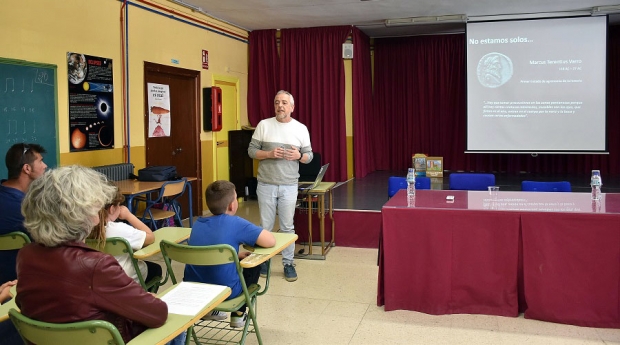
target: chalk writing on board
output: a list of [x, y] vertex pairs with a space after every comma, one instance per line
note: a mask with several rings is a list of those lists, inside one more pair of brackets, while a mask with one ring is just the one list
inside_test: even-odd
[[52, 82], [47, 72], [43, 70], [37, 70], [37, 76], [35, 80], [36, 83], [44, 84], [46, 85], [53, 86]]
[[[57, 98], [56, 88], [57, 80], [57, 69], [55, 65], [45, 64], [12, 59], [0, 58], [0, 155], [4, 155], [11, 145], [21, 143], [36, 143], [45, 147], [47, 152], [44, 156], [46, 164], [51, 167], [58, 166]], [[8, 173], [4, 164], [0, 164], [0, 178], [6, 178]]]
[[6, 78], [5, 91], [5, 93], [8, 92], [9, 88], [9, 82], [10, 80], [11, 88], [11, 92], [15, 91], [14, 90], [14, 79], [12, 78]]

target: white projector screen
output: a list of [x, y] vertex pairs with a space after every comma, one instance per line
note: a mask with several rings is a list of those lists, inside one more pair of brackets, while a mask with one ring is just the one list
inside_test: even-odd
[[607, 17], [581, 17], [573, 18], [467, 23], [467, 152], [561, 153], [606, 152], [606, 59]]

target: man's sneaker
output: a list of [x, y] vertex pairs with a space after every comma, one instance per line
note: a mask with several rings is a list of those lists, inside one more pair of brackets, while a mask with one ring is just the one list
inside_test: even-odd
[[268, 273], [268, 266], [266, 262], [265, 262], [260, 265], [260, 277], [265, 278], [267, 277]]
[[242, 315], [238, 315], [237, 312], [232, 312], [231, 314], [230, 327], [233, 328], [238, 328], [243, 327], [247, 318], [247, 314], [243, 313]]
[[225, 320], [227, 317], [227, 313], [225, 312], [220, 311], [216, 310], [212, 310], [212, 311], [203, 317], [202, 320], [206, 320], [221, 321]]
[[293, 282], [297, 280], [297, 275], [294, 265], [289, 264], [285, 264], [284, 267], [284, 273], [285, 279], [286, 281]]

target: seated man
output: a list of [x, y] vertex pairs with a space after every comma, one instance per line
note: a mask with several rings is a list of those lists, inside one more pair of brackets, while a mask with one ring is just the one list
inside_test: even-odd
[[[24, 219], [21, 212], [21, 206], [24, 196], [30, 185], [33, 181], [43, 175], [47, 167], [43, 160], [42, 154], [47, 152], [42, 146], [35, 144], [18, 143], [14, 145], [7, 151], [5, 161], [8, 172], [8, 179], [0, 181], [0, 235], [16, 231], [28, 233], [23, 225]], [[0, 251], [0, 282], [14, 281], [17, 277], [15, 267], [17, 254], [17, 250], [13, 251]]]
[[[213, 216], [200, 218], [194, 223], [188, 244], [194, 246], [199, 246], [223, 244], [227, 244], [238, 250], [240, 245], [245, 244], [250, 246], [273, 247], [276, 243], [275, 238], [271, 232], [253, 224], [241, 217], [235, 216], [238, 206], [237, 196], [234, 184], [228, 181], [218, 180], [208, 186], [205, 193], [206, 203]], [[229, 264], [216, 266], [202, 266], [186, 265], [184, 275], [184, 281], [208, 283], [229, 286], [232, 291], [229, 300], [242, 294], [242, 286], [234, 265]], [[243, 273], [244, 279], [247, 286], [257, 283], [260, 275], [260, 266], [252, 268], [244, 268]], [[243, 326], [247, 317], [244, 306], [238, 311], [231, 314], [230, 326], [234, 328]], [[227, 315], [214, 310], [208, 318], [215, 320], [223, 320]], [[239, 261], [248, 256], [251, 252], [238, 253]]]

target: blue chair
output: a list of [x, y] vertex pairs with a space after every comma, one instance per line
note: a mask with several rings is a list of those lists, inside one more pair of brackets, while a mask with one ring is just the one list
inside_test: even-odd
[[549, 182], [531, 181], [522, 181], [521, 188], [522, 191], [545, 192], [570, 192], [572, 191], [570, 182], [566, 181]]
[[431, 179], [428, 177], [416, 177], [415, 180], [415, 186], [416, 190], [427, 190], [431, 189]]
[[479, 190], [486, 191], [488, 188], [488, 186], [495, 186], [495, 178], [494, 174], [486, 173], [452, 173], [449, 177], [449, 188], [452, 190]]
[[398, 190], [407, 188], [407, 182], [405, 177], [390, 176], [388, 180], [388, 198], [390, 198], [398, 192]]

